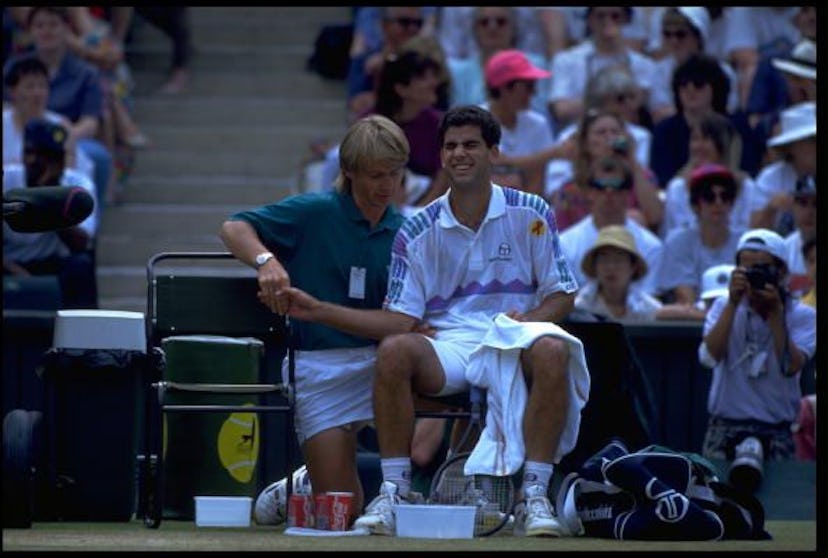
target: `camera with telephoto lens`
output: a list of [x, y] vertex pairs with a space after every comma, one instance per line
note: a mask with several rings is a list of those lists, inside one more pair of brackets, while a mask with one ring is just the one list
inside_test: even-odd
[[618, 136], [613, 139], [611, 146], [614, 153], [624, 156], [628, 154], [629, 148], [629, 143], [626, 137], [622, 136]]
[[764, 289], [766, 284], [769, 283], [776, 286], [778, 274], [776, 267], [771, 264], [757, 264], [747, 269], [745, 274], [752, 289], [757, 290]]

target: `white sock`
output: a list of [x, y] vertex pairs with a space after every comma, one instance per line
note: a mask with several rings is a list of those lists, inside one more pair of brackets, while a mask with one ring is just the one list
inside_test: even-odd
[[383, 480], [392, 482], [398, 486], [398, 495], [404, 498], [408, 496], [411, 488], [412, 469], [410, 457], [396, 457], [394, 458], [382, 458], [380, 462]]
[[548, 490], [549, 483], [554, 470], [554, 464], [527, 460], [524, 465], [524, 471], [522, 485], [522, 489], [524, 493], [528, 486], [533, 485], [538, 485], [542, 486], [544, 493]]

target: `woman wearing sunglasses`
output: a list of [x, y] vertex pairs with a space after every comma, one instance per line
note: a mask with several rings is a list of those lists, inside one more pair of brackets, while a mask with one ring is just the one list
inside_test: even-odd
[[675, 229], [696, 226], [697, 216], [690, 204], [689, 182], [693, 172], [704, 165], [711, 164], [722, 165], [732, 173], [737, 185], [737, 190], [730, 214], [730, 225], [732, 229], [748, 229], [750, 222], [752, 192], [755, 187], [755, 181], [746, 173], [738, 169], [738, 162], [742, 147], [741, 140], [728, 118], [717, 113], [708, 113], [692, 124], [690, 129], [689, 152], [689, 161], [668, 183], [664, 203], [664, 217], [659, 233], [663, 240]]
[[674, 229], [665, 240], [661, 267], [658, 271], [658, 287], [660, 295], [667, 301], [692, 306], [696, 304], [704, 271], [713, 266], [734, 262], [739, 239], [745, 228], [735, 229], [730, 225], [730, 218], [739, 189], [737, 179], [727, 167], [716, 164], [705, 164], [692, 171], [689, 182], [689, 198], [690, 206], [697, 219], [696, 223]]

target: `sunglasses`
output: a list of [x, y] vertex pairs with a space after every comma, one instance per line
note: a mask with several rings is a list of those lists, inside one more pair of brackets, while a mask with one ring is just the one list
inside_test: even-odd
[[635, 100], [637, 96], [633, 93], [619, 93], [619, 94], [615, 96], [615, 101], [619, 103], [623, 103], [628, 100]]
[[423, 26], [424, 21], [422, 18], [400, 17], [389, 19], [395, 22], [402, 27], [414, 27], [419, 28]]
[[678, 82], [678, 87], [683, 88], [690, 84], [692, 84], [695, 88], [699, 89], [703, 87], [709, 83], [701, 77], [697, 77], [690, 79], [683, 79]]
[[727, 191], [719, 192], [721, 191], [704, 190], [701, 194], [701, 199], [707, 203], [711, 204], [718, 200], [724, 203], [732, 203], [735, 199], [735, 194], [731, 192]]
[[689, 36], [689, 32], [686, 30], [678, 30], [674, 31], [664, 30], [663, 29], [662, 34], [665, 39], [669, 39], [674, 38], [678, 40], [683, 40]]
[[603, 191], [624, 191], [632, 189], [632, 182], [622, 177], [614, 177], [610, 178], [591, 178], [589, 181], [589, 186], [595, 189]]
[[479, 18], [476, 22], [478, 26], [484, 27], [488, 27], [492, 25], [496, 27], [505, 27], [509, 22], [509, 18], [501, 16], [499, 17], [485, 17]]

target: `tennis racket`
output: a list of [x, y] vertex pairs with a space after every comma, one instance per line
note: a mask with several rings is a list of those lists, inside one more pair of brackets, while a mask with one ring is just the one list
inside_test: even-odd
[[445, 461], [434, 474], [430, 488], [429, 501], [434, 504], [451, 505], [474, 505], [478, 507], [475, 516], [474, 536], [479, 537], [491, 535], [503, 528], [512, 518], [515, 494], [512, 476], [464, 475], [464, 466], [470, 453], [464, 452], [456, 454]]

